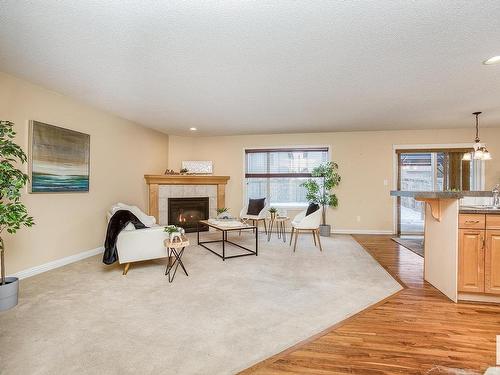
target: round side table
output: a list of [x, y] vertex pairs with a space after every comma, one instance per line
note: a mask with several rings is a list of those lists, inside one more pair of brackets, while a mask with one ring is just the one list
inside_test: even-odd
[[165, 274], [167, 276], [170, 283], [173, 281], [178, 267], [180, 265], [187, 277], [188, 275], [186, 269], [182, 261], [182, 256], [184, 252], [186, 246], [189, 246], [189, 241], [184, 235], [181, 241], [170, 241], [170, 239], [165, 239], [164, 245], [167, 250], [168, 259]]
[[278, 216], [274, 218], [269, 219], [271, 220], [270, 221], [268, 233], [268, 241], [270, 241], [273, 228], [274, 228], [278, 238], [284, 239], [283, 240], [283, 242], [286, 242], [286, 224], [289, 219], [288, 217], [283, 217]]

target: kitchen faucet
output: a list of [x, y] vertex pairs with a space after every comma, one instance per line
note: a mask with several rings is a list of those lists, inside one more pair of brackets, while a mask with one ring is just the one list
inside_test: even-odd
[[500, 207], [500, 184], [496, 184], [492, 190], [493, 198], [493, 206], [496, 208]]

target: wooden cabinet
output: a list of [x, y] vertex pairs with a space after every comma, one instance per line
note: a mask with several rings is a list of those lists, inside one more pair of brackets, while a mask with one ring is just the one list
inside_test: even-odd
[[500, 295], [500, 215], [470, 214], [460, 214], [459, 219], [459, 248], [458, 291], [469, 293], [483, 293]]
[[460, 214], [459, 217], [459, 228], [476, 229], [485, 229], [485, 215], [483, 214]]
[[496, 294], [500, 294], [500, 230], [486, 230], [486, 240], [485, 263], [485, 293]]
[[485, 231], [478, 229], [459, 229], [459, 260], [458, 291], [463, 292], [472, 292], [479, 293], [484, 292], [485, 288], [485, 268], [484, 255]]

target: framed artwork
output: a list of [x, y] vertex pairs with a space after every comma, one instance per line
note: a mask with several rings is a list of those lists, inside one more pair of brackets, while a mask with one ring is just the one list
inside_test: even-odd
[[212, 161], [182, 161], [182, 168], [188, 170], [188, 173], [197, 174], [212, 174], [213, 172], [213, 165]]
[[30, 158], [29, 162], [30, 184], [30, 193], [89, 192], [90, 154], [90, 135], [36, 121], [30, 121]]

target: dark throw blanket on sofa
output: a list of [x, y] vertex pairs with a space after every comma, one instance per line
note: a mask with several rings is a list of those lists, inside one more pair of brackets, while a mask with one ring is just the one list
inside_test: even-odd
[[133, 214], [127, 210], [119, 210], [112, 216], [108, 224], [105, 242], [105, 249], [103, 257], [103, 263], [109, 265], [117, 261], [118, 257], [116, 245], [118, 234], [129, 224], [127, 223], [132, 223], [136, 229], [142, 229], [147, 227]]

